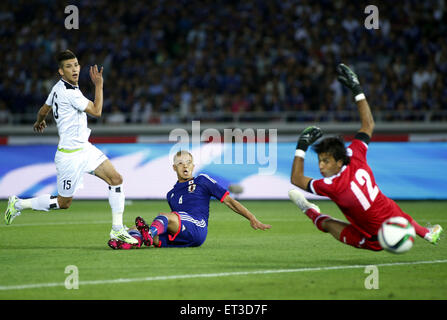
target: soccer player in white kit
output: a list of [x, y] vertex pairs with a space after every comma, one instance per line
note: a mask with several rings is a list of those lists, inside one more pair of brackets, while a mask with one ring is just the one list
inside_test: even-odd
[[5, 221], [8, 225], [25, 209], [30, 209], [44, 211], [69, 208], [76, 189], [82, 186], [84, 173], [90, 173], [104, 180], [109, 186], [109, 202], [112, 212], [112, 228], [109, 238], [116, 239], [129, 243], [134, 244], [138, 241], [129, 235], [123, 223], [123, 216], [125, 200], [122, 177], [116, 170], [108, 158], [97, 148], [88, 141], [91, 131], [87, 126], [87, 114], [97, 117], [101, 116], [103, 104], [103, 68], [99, 71], [97, 66], [90, 67], [90, 77], [95, 87], [95, 102], [88, 100], [79, 89], [78, 82], [80, 71], [80, 65], [73, 52], [66, 50], [58, 54], [60, 80], [54, 86], [45, 103], [40, 109], [37, 115], [37, 119], [34, 125], [34, 131], [41, 133], [46, 127], [45, 119], [51, 110], [58, 128], [59, 140], [55, 161], [57, 172], [57, 183], [58, 197], [45, 194], [29, 199], [21, 199], [15, 196], [9, 197], [8, 206], [5, 213]]

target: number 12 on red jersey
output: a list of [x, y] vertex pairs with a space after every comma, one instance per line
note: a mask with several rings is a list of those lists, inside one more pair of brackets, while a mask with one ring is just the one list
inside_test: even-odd
[[[357, 181], [357, 183], [354, 181], [351, 181], [351, 189], [356, 197], [359, 201], [365, 211], [369, 209], [377, 196], [379, 192], [378, 186], [373, 186], [371, 178], [369, 174], [366, 170], [362, 169], [358, 169], [355, 174], [355, 177]], [[366, 184], [369, 200], [362, 190], [360, 188], [357, 184], [358, 183], [360, 186], [364, 186], [366, 182]]]

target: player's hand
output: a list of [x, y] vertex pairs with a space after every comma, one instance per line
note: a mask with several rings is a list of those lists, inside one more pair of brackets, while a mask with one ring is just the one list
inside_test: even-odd
[[95, 66], [90, 66], [90, 68], [89, 72], [91, 80], [95, 86], [102, 86], [103, 84], [103, 68], [102, 66], [99, 72], [98, 69], [97, 65], [93, 65]]
[[270, 229], [271, 227], [271, 225], [261, 223], [260, 221], [255, 218], [254, 218], [250, 220], [250, 224], [253, 229], [258, 230], [258, 229], [263, 230]]
[[323, 133], [321, 129], [315, 126], [310, 126], [303, 130], [298, 140], [298, 142], [296, 148], [305, 151], [307, 151], [308, 147], [321, 137], [322, 137]]
[[36, 132], [42, 133], [47, 126], [45, 120], [41, 121], [43, 122], [38, 122], [36, 121], [33, 126], [33, 130]]
[[359, 94], [363, 93], [358, 77], [349, 67], [342, 63], [337, 66], [336, 70], [338, 75], [338, 80], [345, 86], [351, 90], [354, 96], [356, 96]]

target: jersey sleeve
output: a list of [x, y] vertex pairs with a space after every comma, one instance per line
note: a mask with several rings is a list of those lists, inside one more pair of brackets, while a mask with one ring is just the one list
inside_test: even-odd
[[71, 105], [76, 109], [80, 111], [84, 112], [88, 105], [89, 101], [82, 93], [80, 90], [67, 90], [67, 97]]
[[46, 105], [51, 106], [52, 106], [54, 94], [53, 91], [53, 89], [48, 96], [45, 102]]
[[347, 154], [350, 158], [355, 159], [357, 159], [361, 161], [366, 162], [366, 156], [368, 148], [368, 144], [363, 141], [359, 139], [353, 139], [352, 143], [347, 147]]
[[166, 199], [169, 205], [171, 210], [173, 210], [172, 207], [170, 199], [171, 199], [172, 190], [170, 191], [166, 194]]
[[207, 189], [211, 195], [222, 202], [223, 202], [225, 198], [229, 195], [229, 193], [226, 189], [221, 186], [213, 179], [207, 175], [205, 174], [200, 174], [199, 177], [201, 177], [201, 182]]
[[332, 180], [327, 178], [323, 178], [325, 179], [312, 179], [309, 183], [309, 189], [308, 191], [316, 195], [325, 196], [330, 197], [333, 188], [332, 187]]

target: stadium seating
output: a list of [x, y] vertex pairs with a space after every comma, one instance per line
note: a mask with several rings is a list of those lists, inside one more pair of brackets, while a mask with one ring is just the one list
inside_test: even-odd
[[[348, 122], [358, 120], [354, 104], [335, 79], [334, 66], [341, 61], [353, 66], [359, 75], [378, 123], [398, 121], [430, 122], [447, 120], [447, 78], [447, 46], [445, 38], [447, 26], [444, 22], [446, 10], [441, 1], [407, 1], [397, 4], [383, 1], [378, 5], [380, 12], [380, 29], [367, 30], [364, 26], [365, 14], [361, 2], [320, 0], [316, 1], [227, 1], [223, 0], [191, 1], [82, 1], [78, 4], [80, 19], [78, 31], [64, 29], [65, 12], [62, 3], [50, 1], [8, 1], [0, 2], [0, 59], [5, 67], [0, 82], [0, 123], [21, 124], [32, 123], [49, 90], [58, 77], [54, 57], [58, 51], [68, 48], [75, 52], [84, 67], [96, 63], [105, 67], [104, 117], [95, 121], [111, 125], [126, 123], [145, 123], [174, 124], [200, 120], [204, 122]], [[80, 85], [89, 98], [93, 99], [93, 88], [88, 77], [88, 69], [81, 70]]]

